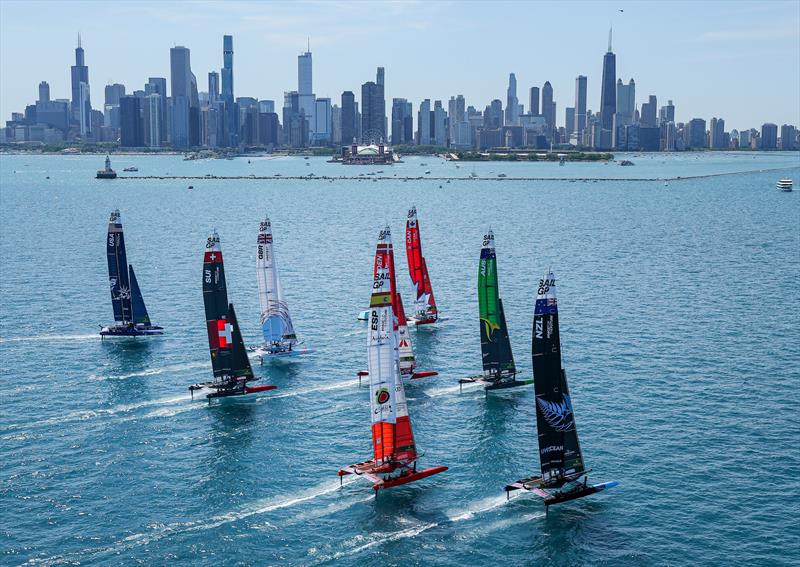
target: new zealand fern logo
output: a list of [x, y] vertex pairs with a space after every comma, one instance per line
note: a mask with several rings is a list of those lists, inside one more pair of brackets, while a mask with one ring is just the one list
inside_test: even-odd
[[556, 402], [549, 402], [541, 398], [537, 398], [537, 404], [544, 418], [549, 425], [557, 431], [562, 432], [567, 432], [574, 429], [574, 417], [569, 395], [565, 395], [560, 403]]

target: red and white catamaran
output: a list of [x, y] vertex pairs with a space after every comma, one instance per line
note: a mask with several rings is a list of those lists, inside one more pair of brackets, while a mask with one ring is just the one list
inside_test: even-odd
[[370, 307], [368, 337], [368, 351], [370, 390], [370, 405], [372, 420], [373, 459], [342, 468], [338, 473], [340, 478], [351, 473], [370, 480], [377, 495], [378, 490], [412, 482], [448, 470], [444, 465], [417, 471], [417, 453], [400, 370], [400, 358], [398, 321], [394, 314], [392, 301], [394, 290], [389, 262], [385, 261], [387, 252], [391, 250], [391, 237], [388, 228], [379, 234]]
[[[408, 324], [400, 294], [397, 290], [395, 272], [394, 254], [390, 228], [388, 225], [381, 233], [383, 237], [378, 243], [375, 255], [373, 277], [377, 278], [379, 271], [385, 269], [392, 310], [397, 325], [400, 373], [404, 380], [415, 379], [439, 375], [437, 371], [416, 371], [417, 364], [412, 341], [408, 328]], [[367, 376], [369, 371], [360, 371], [358, 374], [359, 378]]]
[[415, 290], [414, 313], [408, 320], [415, 325], [431, 324], [437, 322], [439, 316], [425, 259], [422, 253], [419, 225], [415, 206], [409, 209], [406, 228], [406, 249], [410, 278]]

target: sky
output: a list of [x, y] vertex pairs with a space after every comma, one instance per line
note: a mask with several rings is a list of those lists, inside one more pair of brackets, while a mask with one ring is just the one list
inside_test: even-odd
[[528, 107], [528, 88], [551, 82], [557, 107], [557, 123], [563, 125], [565, 107], [574, 105], [575, 76], [588, 76], [588, 107], [594, 111], [599, 109], [602, 62], [611, 25], [618, 78], [635, 80], [637, 106], [655, 93], [659, 107], [671, 99], [676, 107], [676, 119], [724, 117], [727, 130], [758, 127], [765, 122], [800, 124], [800, 1], [587, 1], [537, 2], [316, 0], [295, 2], [229, 1], [92, 1], [0, 0], [0, 118], [3, 122], [37, 99], [39, 81], [49, 81], [52, 98], [70, 98], [70, 71], [79, 32], [89, 70], [92, 106], [102, 109], [104, 84], [123, 82], [129, 92], [142, 88], [148, 77], [169, 77], [169, 48], [179, 44], [191, 49], [191, 64], [201, 90], [207, 90], [207, 73], [222, 66], [222, 34], [234, 35], [234, 95], [275, 100], [279, 110], [285, 91], [297, 90], [297, 57], [311, 42], [314, 92], [339, 104], [342, 91], [351, 89], [359, 100], [361, 83], [375, 79], [376, 66], [386, 67], [387, 114], [394, 96], [414, 102], [415, 115], [421, 99], [446, 100], [460, 93], [480, 111], [496, 97], [505, 103], [509, 72], [516, 73], [519, 101]]

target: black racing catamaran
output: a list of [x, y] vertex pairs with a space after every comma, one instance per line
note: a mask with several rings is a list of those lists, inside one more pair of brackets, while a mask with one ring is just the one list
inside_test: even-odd
[[274, 385], [247, 386], [247, 383], [258, 379], [253, 373], [232, 303], [228, 303], [225, 275], [219, 236], [216, 231], [208, 238], [204, 255], [203, 280], [203, 293], [208, 337], [214, 377], [210, 382], [195, 384], [189, 387], [193, 397], [195, 390], [201, 390], [208, 399], [242, 395], [275, 389]]
[[476, 382], [484, 384], [486, 390], [504, 389], [533, 383], [533, 379], [521, 380], [516, 379], [517, 371], [512, 352], [502, 300], [499, 295], [496, 255], [493, 233], [490, 229], [484, 237], [480, 255], [478, 275], [479, 318], [483, 369], [484, 373], [459, 380], [460, 384]]
[[127, 263], [127, 257], [119, 209], [111, 212], [106, 243], [109, 279], [109, 284], [114, 314], [115, 324], [100, 328], [100, 337], [133, 337], [163, 334], [163, 327], [152, 325], [132, 266]]
[[505, 487], [508, 495], [512, 490], [526, 489], [543, 498], [546, 507], [592, 494], [619, 485], [616, 481], [589, 486], [587, 473], [591, 470], [585, 468], [580, 446], [565, 372], [562, 366], [555, 277], [550, 271], [539, 283], [535, 308], [532, 343], [532, 351], [541, 475], [520, 480]]

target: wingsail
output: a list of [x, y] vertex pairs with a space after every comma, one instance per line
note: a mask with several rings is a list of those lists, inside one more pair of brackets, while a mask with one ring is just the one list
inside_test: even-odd
[[259, 292], [260, 314], [260, 321], [264, 340], [263, 345], [254, 351], [261, 357], [282, 357], [293, 356], [310, 352], [308, 349], [296, 349], [298, 342], [286, 300], [283, 293], [274, 252], [272, 228], [270, 220], [267, 216], [260, 224], [257, 240], [256, 257], [256, 268]]
[[422, 253], [419, 225], [416, 207], [412, 207], [408, 213], [406, 229], [406, 249], [410, 278], [415, 290], [414, 313], [411, 318], [416, 325], [435, 323], [439, 317], [425, 258]]
[[387, 289], [389, 290], [392, 312], [398, 332], [398, 342], [401, 376], [407, 379], [416, 379], [438, 375], [437, 371], [416, 371], [417, 363], [405, 313], [401, 297], [397, 289], [395, 271], [394, 252], [390, 229], [388, 225], [384, 230], [385, 238], [383, 243], [377, 248], [373, 268], [373, 276], [377, 278], [379, 273], [385, 273]]
[[400, 371], [398, 320], [394, 313], [393, 300], [394, 289], [388, 257], [391, 245], [391, 235], [388, 227], [379, 234], [374, 267], [367, 342], [370, 388], [370, 404], [373, 459], [345, 467], [338, 472], [339, 476], [355, 474], [371, 480], [376, 494], [379, 489], [407, 483], [444, 471], [448, 467], [434, 467], [420, 472], [416, 471], [417, 451]]

